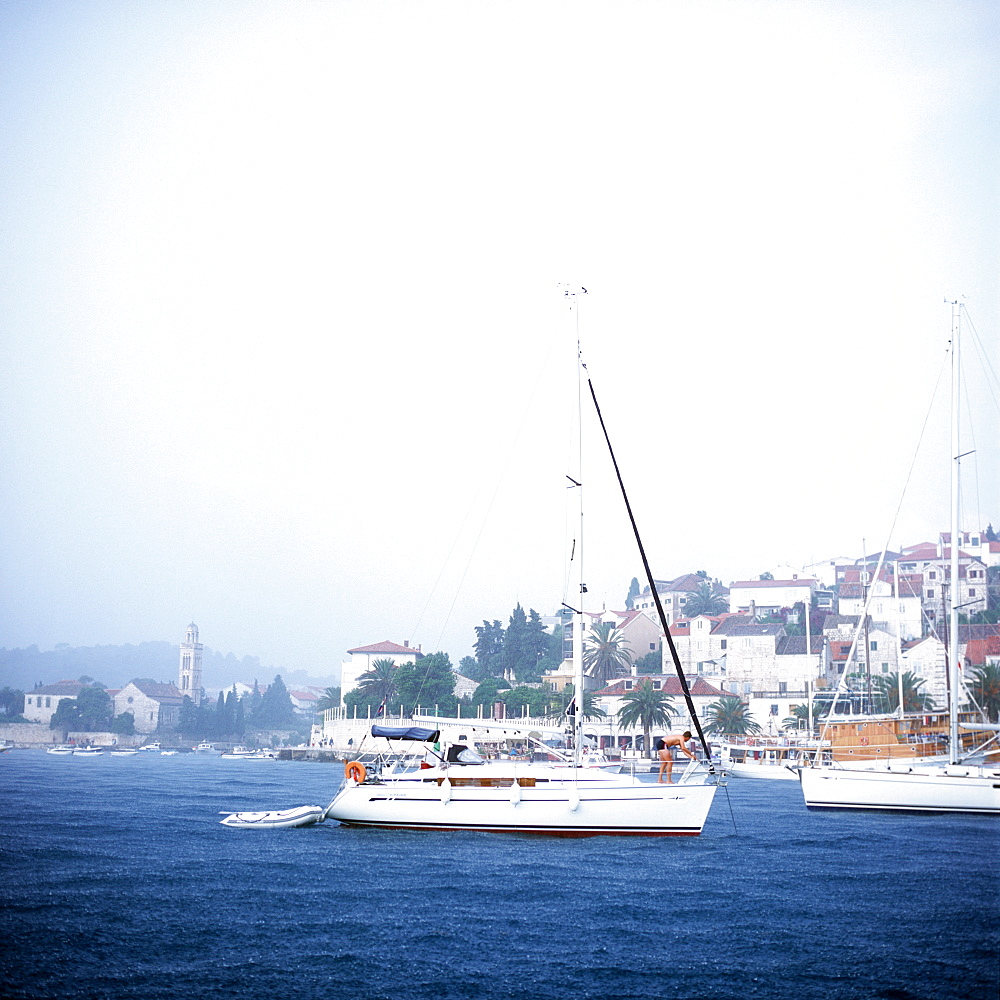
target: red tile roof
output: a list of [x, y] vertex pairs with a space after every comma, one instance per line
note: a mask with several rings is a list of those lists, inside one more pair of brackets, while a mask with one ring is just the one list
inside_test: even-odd
[[51, 684], [25, 692], [26, 696], [43, 695], [50, 695], [76, 697], [82, 689], [90, 685], [77, 681], [69, 680], [62, 680]]
[[965, 661], [973, 666], [986, 665], [987, 656], [993, 657], [1000, 656], [1000, 636], [990, 636], [986, 638], [970, 640], [966, 645], [965, 654]]
[[[626, 681], [631, 681], [635, 684], [643, 680], [660, 681], [662, 691], [669, 696], [684, 697], [680, 682], [676, 675], [669, 675], [644, 675], [636, 677], [624, 677], [618, 678], [608, 684], [605, 688], [594, 692], [594, 696], [620, 696], [626, 692], [624, 685]], [[699, 676], [689, 680], [689, 686], [692, 696], [713, 697], [719, 697], [727, 693], [718, 689]]]
[[347, 652], [351, 654], [358, 653], [378, 653], [401, 654], [416, 654], [418, 657], [423, 656], [418, 648], [396, 644], [388, 640], [381, 642], [348, 650]]

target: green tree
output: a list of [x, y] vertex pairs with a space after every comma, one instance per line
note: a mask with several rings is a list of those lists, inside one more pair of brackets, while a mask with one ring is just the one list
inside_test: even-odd
[[663, 658], [662, 651], [650, 651], [635, 661], [634, 665], [635, 673], [640, 676], [645, 675], [663, 674]]
[[[908, 670], [902, 674], [903, 700], [903, 712], [921, 712], [933, 709], [933, 698], [928, 694], [920, 690], [926, 681]], [[874, 700], [881, 710], [890, 713], [899, 710], [899, 678], [897, 673], [872, 675], [872, 685]]]
[[626, 647], [624, 634], [611, 622], [597, 622], [584, 638], [583, 655], [583, 664], [585, 673], [596, 680], [603, 687], [611, 680], [629, 673], [632, 662], [632, 654]]
[[[606, 717], [605, 711], [597, 706], [594, 693], [590, 691], [584, 691], [583, 700], [584, 721], [599, 720]], [[568, 716], [572, 714], [569, 710], [570, 704], [573, 700], [575, 690], [573, 684], [567, 684], [560, 699], [561, 707], [561, 714]]]
[[113, 714], [113, 705], [109, 696], [102, 687], [94, 686], [88, 686], [80, 690], [76, 698], [81, 730], [89, 732], [105, 732], [109, 730]]
[[994, 663], [972, 668], [970, 675], [970, 691], [976, 703], [985, 714], [988, 721], [1000, 721], [1000, 666]]
[[180, 706], [176, 728], [178, 733], [189, 738], [197, 738], [201, 736], [201, 727], [197, 709], [190, 697], [185, 695]]
[[454, 713], [457, 703], [454, 694], [455, 674], [447, 652], [439, 651], [426, 655], [414, 664], [404, 664], [398, 668], [397, 681], [397, 697], [406, 712], [412, 713], [418, 705], [425, 711], [433, 711], [435, 705], [442, 714]]
[[513, 677], [518, 680], [530, 680], [534, 678], [537, 658], [528, 629], [527, 616], [519, 602], [510, 616], [503, 640], [502, 664], [505, 675]]
[[756, 735], [762, 732], [761, 728], [752, 718], [749, 713], [749, 706], [736, 695], [727, 695], [708, 705], [705, 712], [706, 725], [704, 730], [708, 733], [739, 735]]
[[110, 728], [110, 732], [119, 735], [131, 736], [135, 734], [134, 717], [133, 712], [126, 712], [114, 717], [111, 722]]
[[471, 701], [474, 706], [483, 705], [491, 710], [497, 702], [503, 700], [500, 693], [502, 689], [509, 690], [509, 685], [500, 678], [489, 677], [480, 682], [473, 694]]
[[231, 734], [232, 722], [230, 715], [228, 700], [225, 692], [220, 690], [216, 706], [214, 724], [212, 728], [212, 735], [222, 740]]
[[[808, 703], [793, 705], [790, 715], [783, 720], [782, 725], [783, 729], [802, 729], [803, 725], [808, 726], [809, 718], [809, 707]], [[818, 702], [814, 701], [812, 707], [812, 717], [814, 724], [829, 712], [830, 706], [829, 702]]]
[[634, 608], [635, 599], [640, 596], [641, 591], [637, 577], [633, 577], [630, 584], [625, 604], [626, 604], [626, 608], [630, 610]]
[[299, 722], [289, 694], [279, 673], [260, 697], [260, 703], [256, 710], [247, 714], [250, 723], [254, 728], [272, 730], [277, 729], [295, 729]]
[[524, 714], [535, 716], [543, 716], [549, 713], [550, 701], [550, 693], [546, 689], [520, 686], [505, 692], [502, 697], [505, 707], [505, 713], [508, 718], [519, 717]]
[[338, 686], [331, 686], [324, 689], [322, 696], [319, 698], [314, 708], [315, 713], [319, 714], [333, 708], [339, 707], [341, 703], [341, 688]]
[[643, 746], [648, 751], [651, 745], [650, 733], [653, 726], [669, 725], [670, 719], [677, 714], [673, 706], [671, 698], [649, 680], [641, 680], [633, 689], [624, 693], [618, 715], [619, 724], [624, 727], [642, 726], [643, 734]]
[[[397, 700], [398, 692], [398, 669], [393, 658], [380, 658], [372, 661], [371, 668], [359, 676], [357, 690], [360, 704], [384, 705], [388, 706]], [[348, 697], [355, 693], [350, 691]]]
[[23, 691], [15, 690], [8, 686], [4, 686], [0, 693], [0, 714], [10, 717], [18, 717], [22, 715], [24, 708], [24, 700], [25, 696]]
[[242, 698], [235, 699], [233, 714], [233, 734], [234, 738], [239, 739], [245, 735], [246, 727], [245, 709]]
[[80, 715], [76, 698], [62, 698], [59, 702], [56, 710], [51, 717], [49, 726], [51, 730], [63, 731], [64, 735], [70, 731], [81, 731]]
[[504, 631], [499, 620], [495, 620], [491, 623], [485, 620], [482, 625], [474, 628], [477, 638], [473, 648], [483, 677], [503, 674], [503, 653]]

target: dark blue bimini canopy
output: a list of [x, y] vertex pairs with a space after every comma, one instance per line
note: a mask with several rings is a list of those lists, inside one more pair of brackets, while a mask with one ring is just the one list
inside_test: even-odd
[[373, 725], [371, 731], [372, 737], [381, 737], [389, 739], [410, 740], [425, 742], [437, 742], [440, 737], [439, 731], [421, 727], [389, 727]]

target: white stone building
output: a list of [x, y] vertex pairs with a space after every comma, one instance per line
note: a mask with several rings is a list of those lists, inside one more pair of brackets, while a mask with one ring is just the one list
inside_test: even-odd
[[142, 680], [133, 680], [114, 695], [114, 712], [115, 716], [130, 712], [133, 716], [136, 733], [148, 734], [161, 730], [173, 730], [176, 726], [183, 697], [174, 685]]
[[48, 725], [56, 711], [60, 702], [64, 699], [74, 699], [79, 695], [80, 691], [88, 685], [81, 682], [69, 680], [65, 680], [37, 688], [26, 693], [23, 717], [29, 721]]
[[730, 584], [730, 611], [735, 613], [765, 616], [776, 613], [783, 608], [792, 608], [797, 603], [804, 603], [806, 607], [811, 606], [812, 594], [818, 583], [812, 578], [783, 580], [755, 580], [734, 582]]
[[373, 661], [381, 659], [390, 659], [398, 666], [407, 663], [414, 663], [423, 656], [420, 647], [413, 648], [406, 642], [402, 645], [387, 640], [377, 643], [348, 650], [352, 658], [342, 663], [341, 672], [341, 699], [358, 686], [358, 679], [372, 668]]

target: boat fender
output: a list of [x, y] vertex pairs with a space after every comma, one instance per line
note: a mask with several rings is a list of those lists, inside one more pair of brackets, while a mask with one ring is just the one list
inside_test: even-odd
[[513, 784], [510, 787], [510, 795], [509, 799], [512, 805], [516, 806], [521, 800], [521, 786], [515, 777]]
[[445, 776], [440, 785], [440, 799], [443, 805], [450, 803], [452, 790], [452, 785], [449, 778]]
[[358, 761], [350, 761], [345, 766], [345, 778], [354, 780], [358, 784], [364, 782], [367, 773], [366, 769], [362, 763]]

